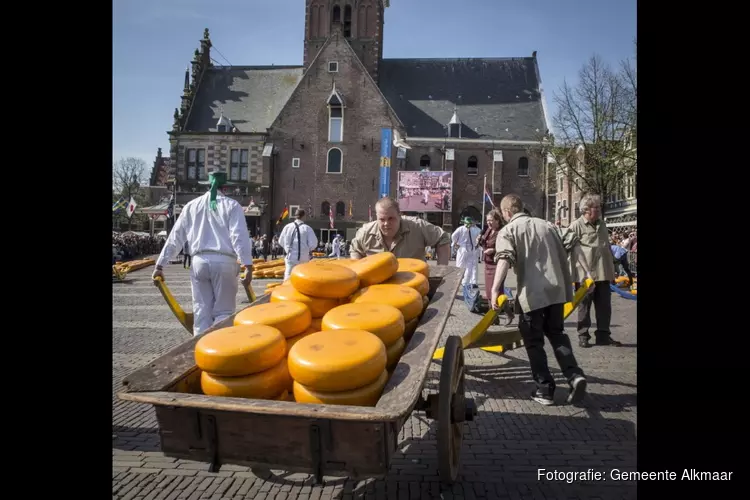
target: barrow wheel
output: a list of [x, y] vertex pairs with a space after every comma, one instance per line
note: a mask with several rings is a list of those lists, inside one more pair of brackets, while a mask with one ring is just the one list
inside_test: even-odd
[[461, 338], [457, 336], [449, 336], [446, 342], [440, 375], [437, 418], [438, 422], [437, 433], [438, 461], [440, 480], [445, 483], [453, 483], [457, 479], [463, 438], [463, 425], [469, 413], [473, 411], [472, 405], [467, 406], [464, 391], [464, 356]]

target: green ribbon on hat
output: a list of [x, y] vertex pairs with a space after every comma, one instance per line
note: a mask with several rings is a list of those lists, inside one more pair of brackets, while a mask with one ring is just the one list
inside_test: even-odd
[[218, 189], [227, 183], [226, 172], [216, 171], [209, 174], [210, 186], [210, 206], [211, 210], [216, 211], [217, 209], [217, 204], [216, 200]]

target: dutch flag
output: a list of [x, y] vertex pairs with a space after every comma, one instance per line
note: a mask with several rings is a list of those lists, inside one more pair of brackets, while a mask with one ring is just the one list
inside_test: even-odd
[[489, 203], [492, 207], [492, 208], [496, 208], [495, 207], [492, 197], [489, 192], [487, 188], [485, 187], [484, 193], [485, 199], [485, 201]]

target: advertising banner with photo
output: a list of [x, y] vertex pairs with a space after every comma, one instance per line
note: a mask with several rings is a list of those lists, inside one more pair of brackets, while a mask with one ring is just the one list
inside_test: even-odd
[[410, 212], [451, 212], [453, 181], [452, 172], [446, 171], [399, 171], [398, 176], [398, 190], [397, 197], [401, 211]]

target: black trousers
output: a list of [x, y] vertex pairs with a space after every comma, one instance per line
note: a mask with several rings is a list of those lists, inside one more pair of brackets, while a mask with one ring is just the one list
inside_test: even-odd
[[192, 261], [192, 257], [188, 254], [184, 254], [183, 264], [184, 268], [188, 268], [186, 267], [191, 266]]
[[557, 362], [565, 377], [569, 381], [576, 375], [583, 375], [583, 371], [578, 365], [573, 353], [569, 337], [564, 333], [563, 304], [554, 304], [541, 309], [534, 310], [527, 313], [522, 311], [519, 317], [519, 329], [524, 342], [531, 366], [532, 375], [538, 389], [552, 395], [555, 389], [554, 379], [549, 369], [547, 357], [544, 347], [544, 338], [546, 337], [552, 347]]
[[[593, 302], [595, 309], [596, 321], [597, 327], [595, 333], [596, 339], [605, 339], [610, 337], [611, 333], [610, 329], [611, 315], [611, 290], [609, 281], [596, 281], [594, 293], [587, 294], [578, 306], [578, 318], [577, 329], [579, 337], [590, 339], [589, 329], [591, 326], [591, 306]], [[578, 290], [580, 283], [575, 283], [575, 290]]]

